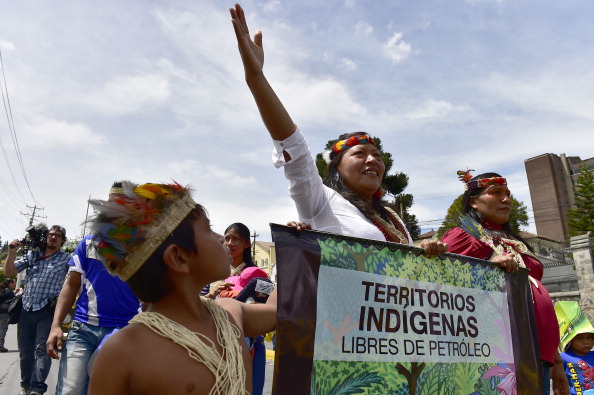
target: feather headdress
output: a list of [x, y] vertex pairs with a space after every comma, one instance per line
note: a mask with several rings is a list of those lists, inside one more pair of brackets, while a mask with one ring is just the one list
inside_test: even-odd
[[487, 178], [483, 178], [479, 180], [469, 181], [474, 177], [470, 172], [475, 170], [471, 169], [467, 169], [466, 171], [462, 170], [457, 170], [458, 179], [464, 183], [465, 190], [480, 188], [481, 189], [491, 185], [507, 185], [507, 182], [505, 178], [500, 176], [496, 176]]
[[190, 195], [189, 189], [177, 184], [154, 184], [150, 183], [137, 186], [127, 181], [122, 183], [123, 195], [111, 201], [97, 200], [89, 201], [97, 213], [89, 221], [94, 234], [94, 238], [98, 243], [98, 252], [108, 271], [125, 281], [130, 278], [177, 227], [196, 206]]

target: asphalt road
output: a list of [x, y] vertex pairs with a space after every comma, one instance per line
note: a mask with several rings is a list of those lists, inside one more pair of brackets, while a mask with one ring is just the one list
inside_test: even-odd
[[[10, 325], [6, 338], [5, 346], [9, 351], [6, 353], [0, 353], [0, 394], [5, 395], [17, 395], [20, 390], [20, 377], [19, 354], [17, 348], [17, 339], [16, 335], [17, 331], [16, 325]], [[47, 380], [48, 388], [47, 395], [55, 395], [55, 389], [59, 365], [59, 361], [54, 360]], [[263, 395], [271, 395], [272, 386], [273, 364], [273, 359], [267, 359], [266, 374], [266, 380], [264, 388]], [[267, 348], [271, 350], [272, 348], [270, 343], [266, 343]], [[272, 356], [272, 353], [268, 352], [269, 356]]]
[[[17, 395], [20, 391], [20, 376], [19, 355], [17, 347], [17, 330], [16, 325], [9, 325], [8, 332], [5, 341], [5, 346], [9, 351], [5, 353], [0, 353], [0, 394], [5, 395]], [[47, 380], [48, 388], [47, 395], [54, 395], [59, 365], [59, 361], [54, 360]]]

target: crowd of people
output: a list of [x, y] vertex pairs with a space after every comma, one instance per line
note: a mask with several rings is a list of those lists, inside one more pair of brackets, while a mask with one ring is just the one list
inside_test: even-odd
[[[44, 247], [16, 259], [21, 240], [12, 240], [3, 271], [8, 278], [26, 270], [21, 312], [17, 326], [22, 395], [44, 394], [48, 389], [45, 383], [53, 357], [60, 360], [56, 394], [197, 393], [222, 394], [261, 394], [264, 381], [265, 350], [262, 336], [276, 329], [276, 290], [259, 303], [239, 297], [250, 281], [269, 281], [251, 259], [249, 228], [236, 222], [219, 235], [212, 230], [205, 209], [194, 202], [188, 189], [177, 184], [136, 184], [123, 180], [112, 185], [107, 200], [93, 200], [92, 235], [81, 240], [72, 256], [60, 250], [66, 239], [66, 229], [57, 225], [50, 228]], [[288, 223], [296, 229], [312, 229], [366, 239], [412, 244], [412, 239], [402, 219], [382, 202], [382, 182], [385, 170], [382, 154], [369, 133], [359, 132], [340, 135], [326, 155], [328, 173], [321, 179], [305, 138], [263, 74], [264, 55], [261, 31], [251, 38], [243, 10], [238, 4], [230, 10], [246, 80], [273, 143], [274, 166], [283, 168], [299, 218]], [[553, 303], [542, 283], [543, 267], [526, 242], [508, 227], [512, 201], [505, 178], [496, 173], [484, 173], [474, 177], [467, 171], [460, 175], [466, 189], [459, 226], [446, 233], [441, 241], [426, 240], [420, 245], [426, 256], [435, 257], [447, 251], [496, 262], [506, 273], [529, 267], [542, 367], [543, 394], [549, 395], [551, 381], [556, 394], [569, 394], [569, 384], [558, 349], [560, 339]], [[4, 351], [7, 320], [2, 301], [13, 298], [14, 281], [9, 278], [0, 290], [0, 352]], [[73, 305], [77, 306], [66, 342], [60, 325]]]

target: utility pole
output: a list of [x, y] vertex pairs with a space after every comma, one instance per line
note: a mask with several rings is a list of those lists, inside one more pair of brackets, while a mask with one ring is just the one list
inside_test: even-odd
[[[28, 208], [33, 210], [32, 211], [29, 221], [29, 226], [32, 226], [35, 218], [47, 218], [47, 216], [36, 215], [36, 212], [38, 208], [36, 205], [32, 207], [27, 205]], [[21, 211], [21, 214], [25, 216], [29, 216], [29, 214], [27, 213], [22, 213]], [[39, 210], [43, 211], [43, 208], [40, 207]]]
[[[258, 235], [254, 229], [254, 232], [252, 236], [253, 240], [252, 245], [252, 258], [253, 262], [255, 260], [256, 244], [256, 237], [260, 236]], [[257, 264], [256, 265], [257, 267]]]
[[87, 203], [87, 208], [84, 225], [82, 237], [83, 239], [86, 235], [86, 227], [88, 219], [89, 210], [90, 204], [91, 195], [90, 194]]

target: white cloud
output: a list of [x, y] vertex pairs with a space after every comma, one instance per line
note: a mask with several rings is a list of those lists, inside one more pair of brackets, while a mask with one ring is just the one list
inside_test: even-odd
[[356, 4], [356, 0], [346, 0], [344, 1], [345, 7], [352, 9], [355, 8]]
[[187, 174], [192, 174], [192, 177], [202, 186], [206, 186], [224, 180], [225, 185], [230, 189], [237, 188], [244, 191], [257, 189], [258, 183], [256, 177], [247, 177], [239, 175], [231, 170], [226, 168], [222, 168], [216, 165], [204, 164], [199, 161], [190, 159], [182, 162], [173, 162], [166, 165], [172, 175], [184, 176]]
[[358, 21], [356, 25], [355, 26], [355, 33], [358, 35], [365, 37], [370, 36], [373, 32], [373, 27], [367, 23], [363, 21]]
[[[403, 8], [395, 2], [345, 0], [337, 2], [264, 0], [245, 4], [250, 31], [263, 30], [267, 77], [316, 152], [340, 130], [368, 130], [382, 138], [385, 148], [395, 156], [395, 169], [411, 176], [408, 190], [417, 201], [413, 209], [421, 222], [443, 217], [448, 206], [461, 190], [454, 171], [467, 166], [511, 175], [522, 173], [524, 159], [547, 152], [593, 157], [594, 74], [592, 70], [591, 21], [586, 18], [558, 19], [558, 14], [590, 15], [594, 9], [594, 3], [569, 4], [549, 1], [535, 13], [530, 4], [505, 2], [446, 3], [434, 1]], [[50, 223], [62, 223], [73, 233], [84, 218], [87, 196], [102, 196], [114, 179], [129, 178], [138, 181], [167, 181], [171, 179], [197, 186], [196, 200], [206, 204], [219, 231], [238, 219], [269, 239], [268, 222], [285, 222], [296, 217], [283, 174], [270, 164], [271, 144], [245, 81], [227, 8], [220, 0], [193, 2], [123, 2], [104, 0], [102, 13], [84, 3], [72, 8], [67, 1], [50, 6], [16, 1], [4, 9], [0, 38], [12, 108], [27, 175], [39, 204], [44, 206]], [[17, 208], [0, 195], [3, 210], [2, 239], [18, 236], [7, 232], [31, 203], [23, 186], [25, 201]], [[0, 125], [0, 133], [11, 159], [15, 156], [7, 126]], [[378, 25], [390, 33], [378, 40]], [[525, 194], [526, 187], [514, 186], [514, 193]], [[9, 172], [0, 162], [0, 175]], [[56, 24], [58, 15], [70, 15]], [[13, 171], [19, 164], [11, 161]]]
[[278, 0], [273, 0], [264, 4], [263, 9], [266, 13], [275, 13], [279, 11], [282, 5], [282, 2]]
[[539, 72], [524, 76], [515, 76], [497, 72], [490, 75], [482, 84], [485, 91], [498, 96], [505, 101], [515, 103], [521, 108], [525, 108], [534, 111], [557, 112], [590, 120], [594, 120], [594, 113], [592, 109], [594, 105], [594, 97], [592, 93], [594, 89], [594, 72], [588, 68], [567, 64], [562, 71], [556, 67], [545, 69]]
[[89, 105], [100, 112], [107, 113], [111, 115], [120, 115], [132, 113], [142, 110], [145, 106], [149, 106], [159, 104], [163, 102], [169, 97], [170, 93], [169, 83], [163, 75], [150, 74], [148, 75], [138, 75], [120, 76], [113, 79], [107, 83], [99, 90], [91, 93], [86, 100]]
[[350, 59], [345, 57], [346, 58], [342, 58], [339, 64], [340, 64], [340, 66], [350, 71], [356, 70], [357, 68], [357, 66], [354, 61]]
[[411, 45], [401, 39], [403, 38], [403, 33], [397, 32], [385, 43], [383, 44], [384, 54], [387, 57], [392, 60], [393, 65], [401, 62], [410, 56], [411, 50]]
[[96, 149], [98, 145], [106, 144], [107, 141], [105, 137], [92, 131], [90, 127], [81, 123], [72, 123], [40, 116], [37, 116], [27, 120], [23, 120], [24, 124], [19, 133], [19, 145], [34, 149], [54, 149], [60, 147], [78, 148], [83, 151]]
[[466, 3], [473, 5], [478, 5], [488, 3], [495, 3], [500, 4], [504, 2], [504, 0], [466, 0]]
[[439, 100], [435, 100], [431, 99], [423, 103], [421, 107], [410, 112], [405, 115], [408, 119], [418, 119], [429, 118], [442, 117], [447, 115], [454, 110], [454, 106], [446, 101]]
[[0, 40], [0, 48], [7, 50], [11, 50], [11, 51], [15, 49], [15, 46], [13, 42], [6, 41], [2, 40]]
[[355, 101], [345, 85], [331, 78], [315, 79], [304, 76], [299, 76], [293, 75], [291, 83], [278, 84], [277, 90], [280, 96], [286, 98], [285, 102], [295, 119], [301, 120], [318, 124], [329, 124], [334, 123], [345, 117], [359, 116], [365, 113], [365, 108]]

